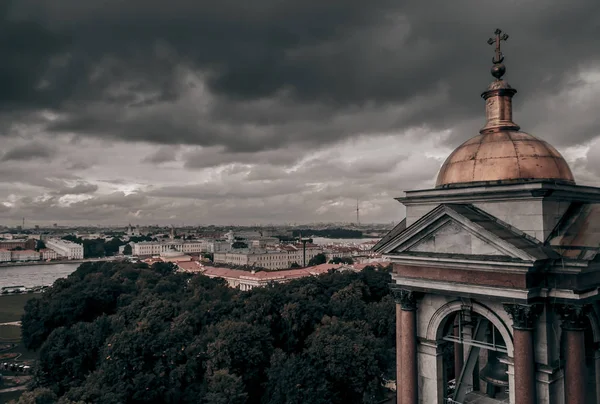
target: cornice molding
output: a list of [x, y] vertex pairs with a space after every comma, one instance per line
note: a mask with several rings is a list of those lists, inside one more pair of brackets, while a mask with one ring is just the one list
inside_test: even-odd
[[592, 187], [575, 185], [559, 184], [541, 181], [528, 183], [514, 184], [474, 184], [473, 186], [465, 187], [429, 189], [406, 191], [406, 195], [395, 199], [406, 205], [440, 203], [469, 203], [494, 201], [537, 200], [575, 200], [583, 202], [600, 202], [600, 187]]

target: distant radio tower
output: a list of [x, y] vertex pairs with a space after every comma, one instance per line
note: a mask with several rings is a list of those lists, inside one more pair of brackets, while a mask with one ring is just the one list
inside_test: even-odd
[[359, 201], [357, 198], [356, 213], [356, 219], [357, 225], [360, 225], [359, 214]]
[[25, 219], [23, 216], [22, 221], [22, 229], [26, 228], [25, 227]]

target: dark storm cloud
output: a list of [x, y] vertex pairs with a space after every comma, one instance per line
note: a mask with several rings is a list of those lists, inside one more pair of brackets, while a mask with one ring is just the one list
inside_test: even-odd
[[[216, 147], [235, 152], [279, 149], [291, 145], [313, 147], [362, 133], [399, 130], [423, 124], [435, 129], [452, 127], [462, 120], [482, 117], [483, 103], [477, 97], [491, 79], [488, 73], [493, 52], [485, 42], [499, 26], [511, 35], [505, 47], [508, 80], [519, 90], [516, 106], [535, 104], [519, 122], [532, 132], [549, 114], [543, 101], [567, 84], [575, 72], [598, 64], [597, 39], [600, 35], [600, 2], [593, 0], [561, 2], [430, 1], [288, 0], [258, 0], [250, 3], [231, 0], [117, 1], [19, 0], [2, 9], [0, 51], [3, 55], [0, 82], [10, 87], [0, 98], [3, 106], [19, 104], [22, 108], [50, 108], [61, 115], [52, 130], [161, 143], [185, 143]], [[196, 83], [184, 80], [184, 69], [203, 73], [208, 87], [204, 90], [209, 106], [200, 108], [198, 99], [184, 97]], [[571, 136], [558, 139], [566, 145], [597, 134], [594, 123], [575, 123], [569, 127]], [[449, 141], [455, 143], [476, 133], [473, 128], [453, 134]], [[549, 138], [559, 137], [551, 128]]]
[[249, 152], [233, 153], [225, 151], [222, 147], [215, 148], [206, 148], [201, 150], [188, 153], [184, 156], [184, 168], [199, 169], [235, 163], [246, 164], [251, 164], [255, 163], [282, 166], [291, 165], [295, 163], [298, 159], [302, 157], [303, 151], [294, 148], [269, 150], [256, 152], [253, 153]]
[[177, 149], [173, 147], [162, 147], [157, 150], [151, 154], [142, 159], [142, 163], [155, 164], [161, 164], [171, 162], [177, 160]]
[[138, 194], [131, 194], [127, 195], [121, 192], [116, 192], [111, 194], [98, 196], [66, 205], [58, 203], [59, 196], [40, 198], [24, 196], [16, 200], [10, 210], [10, 215], [20, 215], [32, 220], [50, 223], [57, 221], [77, 222], [86, 221], [98, 222], [99, 221], [108, 222], [115, 219], [122, 220], [136, 216], [136, 213], [144, 209], [148, 209], [148, 218], [152, 218], [152, 211], [165, 206], [150, 202], [145, 196]]
[[17, 1], [0, 1], [0, 51], [2, 55], [2, 62], [0, 66], [0, 107], [4, 110], [8, 108], [23, 108], [28, 109], [46, 106], [52, 104], [56, 97], [64, 99], [64, 95], [55, 94], [51, 91], [41, 91], [42, 80], [46, 71], [52, 64], [55, 56], [68, 48], [68, 38], [50, 30], [32, 19], [18, 20], [11, 19], [10, 15]]
[[2, 161], [25, 161], [37, 159], [50, 159], [57, 155], [56, 149], [48, 145], [36, 142], [32, 142], [24, 145], [17, 146], [5, 152], [0, 159]]
[[271, 181], [248, 181], [201, 184], [186, 185], [180, 186], [167, 186], [147, 192], [148, 196], [175, 198], [188, 198], [200, 200], [229, 199], [264, 198], [276, 196], [289, 195], [296, 194], [305, 190], [310, 190], [310, 186], [296, 181], [278, 179]]
[[82, 171], [92, 167], [93, 165], [92, 163], [83, 161], [76, 161], [72, 162], [68, 162], [66, 166], [67, 169], [69, 170]]

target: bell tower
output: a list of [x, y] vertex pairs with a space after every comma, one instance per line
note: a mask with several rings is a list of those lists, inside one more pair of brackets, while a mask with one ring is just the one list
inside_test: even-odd
[[486, 104], [485, 124], [478, 134], [459, 146], [448, 158], [440, 169], [435, 188], [410, 191], [397, 200], [406, 206], [406, 218], [373, 248], [393, 261], [392, 290], [396, 303], [397, 404], [465, 403], [562, 404], [600, 403], [600, 253], [600, 188], [576, 185], [568, 164], [556, 149], [546, 142], [525, 132], [513, 121], [512, 98], [517, 92], [503, 78], [506, 71], [500, 45], [509, 38], [499, 29], [488, 42], [496, 47], [492, 70], [494, 79], [482, 96]]

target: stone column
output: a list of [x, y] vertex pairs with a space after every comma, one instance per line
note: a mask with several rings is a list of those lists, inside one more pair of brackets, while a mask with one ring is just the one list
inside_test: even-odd
[[401, 299], [401, 292], [397, 289], [392, 289], [392, 294], [394, 298], [396, 305], [396, 386], [397, 404], [402, 404], [401, 384], [402, 380], [402, 359], [401, 355], [402, 345], [402, 329], [401, 324], [402, 320]]
[[586, 316], [583, 306], [575, 305], [563, 305], [558, 308], [563, 320], [562, 325], [565, 341], [565, 393], [566, 401], [570, 404], [585, 404], [586, 380], [585, 347], [584, 333], [586, 322]]
[[594, 359], [595, 363], [595, 377], [596, 397], [596, 403], [600, 403], [600, 350], [596, 350], [595, 353]]
[[533, 342], [533, 330], [538, 317], [544, 307], [537, 305], [505, 304], [504, 307], [513, 320], [513, 327], [514, 349], [513, 358], [514, 364], [515, 394], [516, 404], [536, 404], [535, 358]]
[[406, 290], [399, 290], [399, 295], [401, 303], [401, 356], [402, 376], [400, 380], [398, 391], [401, 395], [402, 404], [418, 404], [418, 383], [417, 350], [416, 306], [416, 297], [414, 292]]

